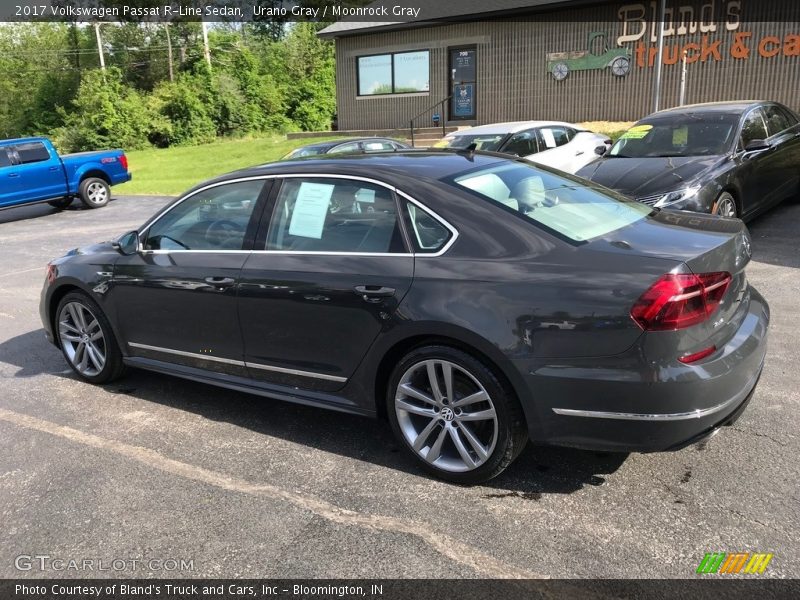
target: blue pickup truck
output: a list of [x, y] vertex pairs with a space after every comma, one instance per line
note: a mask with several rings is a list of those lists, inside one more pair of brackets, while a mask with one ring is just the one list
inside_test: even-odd
[[110, 198], [110, 186], [131, 180], [125, 153], [121, 150], [76, 153], [60, 156], [47, 138], [25, 138], [0, 141], [0, 209], [42, 202], [47, 202], [59, 209], [66, 208], [76, 196], [89, 208], [98, 208], [106, 205]]

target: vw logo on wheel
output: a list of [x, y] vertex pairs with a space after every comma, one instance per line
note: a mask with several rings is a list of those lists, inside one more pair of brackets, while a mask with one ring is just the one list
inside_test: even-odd
[[440, 414], [441, 418], [449, 422], [453, 420], [455, 416], [454, 411], [449, 407], [443, 407]]

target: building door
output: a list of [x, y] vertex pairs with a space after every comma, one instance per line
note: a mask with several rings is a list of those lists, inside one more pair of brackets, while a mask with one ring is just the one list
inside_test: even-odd
[[449, 52], [449, 86], [451, 97], [449, 105], [449, 120], [474, 120], [476, 116], [476, 104], [477, 88], [476, 77], [477, 71], [475, 47], [463, 47], [459, 48], [451, 48]]

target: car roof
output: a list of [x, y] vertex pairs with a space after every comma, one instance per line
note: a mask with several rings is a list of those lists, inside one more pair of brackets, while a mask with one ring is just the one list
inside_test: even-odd
[[376, 173], [381, 174], [377, 179], [391, 185], [399, 186], [410, 180], [439, 180], [473, 168], [513, 161], [509, 157], [492, 153], [443, 150], [410, 150], [404, 150], [356, 154], [317, 155], [300, 159], [280, 161], [232, 172], [201, 184], [194, 189], [226, 181], [252, 177], [288, 174], [320, 174], [343, 175], [376, 179]]
[[485, 134], [500, 134], [515, 133], [519, 131], [536, 127], [551, 126], [564, 126], [582, 130], [583, 128], [571, 123], [556, 121], [548, 121], [540, 120], [538, 121], [521, 121], [497, 123], [478, 126], [459, 130], [448, 135], [451, 136]]
[[742, 113], [755, 106], [770, 103], [762, 100], [741, 100], [739, 101], [728, 101], [701, 103], [681, 106], [659, 111], [648, 116], [649, 117], [674, 114], [703, 113]]

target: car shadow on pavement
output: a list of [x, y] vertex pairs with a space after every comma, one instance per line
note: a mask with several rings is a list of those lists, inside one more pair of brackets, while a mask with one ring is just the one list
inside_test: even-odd
[[[124, 395], [181, 411], [191, 412], [208, 419], [247, 429], [261, 435], [277, 438], [323, 451], [401, 471], [421, 477], [429, 477], [402, 449], [395, 440], [387, 422], [280, 401], [131, 368], [122, 379], [102, 387], [107, 393]], [[575, 492], [587, 485], [594, 486], [605, 484], [604, 476], [617, 470], [626, 458], [626, 454], [609, 454], [529, 445], [513, 465], [499, 477], [487, 483], [488, 497], [515, 496], [531, 500], [538, 500], [542, 494]], [[47, 342], [42, 330], [34, 330], [0, 343], [0, 362], [19, 367], [14, 377], [27, 378], [45, 374], [77, 380], [77, 376], [70, 372], [59, 351]], [[93, 388], [90, 384], [85, 384], [88, 396]]]
[[[69, 206], [63, 209], [58, 209], [53, 207], [46, 203], [40, 203], [15, 207], [11, 207], [0, 211], [0, 225], [7, 223], [23, 221], [42, 217], [59, 213], [84, 212], [94, 210], [84, 206], [80, 200], [75, 199]], [[109, 202], [113, 202], [116, 198], [112, 197]]]
[[800, 217], [800, 199], [785, 201], [747, 224], [752, 238], [752, 260], [757, 262], [792, 268], [800, 268], [800, 241], [797, 234]]

